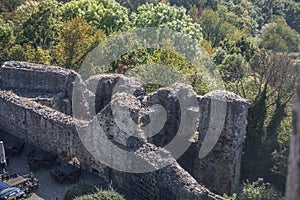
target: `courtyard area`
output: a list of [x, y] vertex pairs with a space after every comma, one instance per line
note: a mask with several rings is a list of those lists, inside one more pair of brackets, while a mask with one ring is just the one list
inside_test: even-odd
[[[43, 169], [45, 168], [38, 169], [33, 172], [35, 178], [39, 179], [39, 187], [37, 191], [33, 193], [28, 199], [31, 200], [62, 200], [64, 195], [70, 186], [71, 187], [74, 183], [58, 183], [52, 179], [50, 175], [50, 171], [53, 167], [50, 169]], [[7, 171], [10, 174], [16, 173], [20, 175], [25, 175], [30, 173], [30, 170], [27, 159], [27, 155], [34, 149], [38, 150], [39, 149], [27, 143], [26, 142], [24, 150], [20, 155], [16, 156], [9, 156], [9, 163]], [[79, 182], [85, 182], [90, 183], [98, 187], [106, 188], [106, 185], [103, 179], [86, 171], [82, 170], [79, 178]], [[17, 139], [13, 136], [0, 132], [0, 139], [4, 141], [4, 146], [6, 141], [13, 141]]]

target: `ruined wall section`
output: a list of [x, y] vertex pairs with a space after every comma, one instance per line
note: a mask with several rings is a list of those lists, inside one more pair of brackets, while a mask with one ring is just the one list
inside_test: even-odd
[[[71, 115], [72, 113], [72, 106], [71, 104], [72, 100], [73, 82], [80, 76], [73, 71], [54, 66], [39, 65], [25, 62], [12, 62], [5, 62], [1, 68], [0, 81], [0, 88], [4, 90], [10, 90], [17, 94], [17, 95], [29, 98], [35, 98], [38, 102], [40, 98], [42, 102], [45, 102], [53, 108], [66, 114]], [[48, 102], [44, 100], [48, 98]]]
[[286, 190], [285, 199], [288, 200], [300, 200], [300, 77], [298, 73], [299, 79], [298, 77], [297, 90], [296, 100], [295, 102], [293, 114], [293, 130], [291, 138], [291, 143], [289, 156], [288, 169], [288, 173], [286, 185]]
[[[70, 155], [75, 155], [83, 165], [83, 168], [87, 169], [95, 173], [95, 169], [103, 177], [107, 179], [109, 175], [113, 183], [119, 186], [128, 192], [133, 194], [138, 199], [175, 199], [180, 200], [193, 199], [224, 199], [216, 195], [197, 183], [193, 177], [181, 168], [171, 154], [162, 149], [158, 149], [156, 154], [151, 153], [152, 159], [167, 162], [168, 167], [152, 173], [137, 174], [133, 173], [124, 173], [112, 170], [110, 176], [107, 171], [108, 169], [98, 161], [95, 161], [91, 155], [86, 151], [79, 138], [75, 125], [86, 126], [86, 122], [79, 121], [45, 106], [16, 95], [10, 92], [0, 91], [0, 106], [1, 110], [0, 115], [0, 129], [1, 129], [27, 141], [44, 150], [57, 154], [66, 152]], [[153, 145], [145, 143], [145, 148], [139, 149], [139, 155], [146, 160], [150, 158], [146, 155], [149, 148], [158, 148]], [[160, 157], [159, 151], [164, 151], [164, 155], [169, 154], [168, 159]], [[154, 194], [150, 191], [156, 191]]]
[[[152, 173], [136, 174], [124, 173], [109, 169], [99, 162], [95, 161], [82, 144], [75, 126], [86, 126], [87, 121], [76, 119], [62, 113], [72, 114], [72, 111], [68, 112], [60, 106], [54, 107], [65, 100], [70, 108], [72, 104], [73, 83], [78, 76], [75, 72], [59, 68], [19, 62], [8, 62], [1, 68], [0, 81], [0, 129], [19, 137], [47, 151], [59, 154], [63, 152], [77, 157], [81, 162], [84, 168], [97, 173], [107, 179], [112, 181], [128, 191], [143, 199], [165, 199], [169, 196], [173, 199], [210, 199], [221, 199], [197, 183], [205, 184], [210, 189], [219, 193], [232, 193], [239, 181], [241, 153], [245, 135], [246, 119], [248, 105], [246, 101], [236, 95], [224, 91], [212, 93], [203, 97], [199, 97], [200, 117], [198, 141], [192, 142], [190, 149], [179, 159], [179, 165], [172, 157], [164, 161], [171, 165]], [[135, 120], [147, 124], [147, 108], [154, 104], [161, 104], [167, 111], [168, 117], [164, 128], [155, 136], [147, 139], [162, 151], [166, 151], [163, 147], [175, 137], [180, 121], [180, 115], [178, 101], [170, 89], [162, 89], [155, 93], [146, 96], [141, 84], [132, 79], [126, 78], [121, 75], [103, 75], [88, 80], [86, 88], [97, 93], [94, 97], [97, 111], [101, 113], [110, 103], [113, 87], [121, 80], [133, 86], [137, 92], [133, 95], [141, 103], [141, 107], [132, 109], [136, 111], [130, 116]], [[211, 152], [204, 159], [199, 159], [198, 155], [208, 130], [211, 114], [211, 98], [220, 98], [227, 103], [225, 123], [221, 136]], [[119, 137], [121, 133], [115, 125], [111, 125], [110, 130], [116, 130], [108, 134], [118, 136], [114, 139], [121, 144], [128, 144], [135, 145], [128, 138], [122, 141], [125, 137]], [[147, 150], [141, 148], [141, 158]], [[22, 80], [24, 77], [31, 80], [26, 81]], [[151, 144], [143, 141], [146, 146]], [[162, 159], [157, 155], [156, 160]]]
[[80, 124], [85, 125], [86, 122], [77, 120], [69, 116], [43, 105], [25, 98], [17, 96], [14, 93], [0, 90], [0, 106], [1, 110], [0, 115], [0, 129], [6, 132], [23, 139], [28, 142], [46, 151], [56, 154], [67, 153], [68, 156], [75, 156], [82, 162], [82, 167], [90, 171], [95, 171], [95, 168], [102, 176], [106, 169], [102, 164], [95, 161], [82, 144], [77, 132], [75, 124]]
[[102, 74], [94, 76], [93, 76], [86, 80], [86, 85], [87, 89], [93, 93], [94, 93], [95, 97], [95, 109], [96, 113], [99, 113], [105, 106], [111, 102], [112, 97], [113, 93], [117, 92], [118, 91], [114, 91], [115, 86], [119, 88], [115, 90], [120, 90], [125, 91], [129, 89], [129, 87], [132, 92], [133, 90], [133, 95], [136, 97], [142, 97], [146, 95], [146, 92], [144, 86], [137, 80], [133, 78], [129, 78], [124, 76], [120, 74]]
[[[132, 193], [137, 199], [150, 200], [156, 199], [161, 200], [224, 200], [224, 198], [213, 193], [200, 184], [187, 172], [178, 164], [176, 160], [172, 158], [171, 154], [167, 152], [163, 149], [157, 149], [157, 155], [152, 155], [152, 159], [158, 159], [163, 162], [167, 162], [169, 164], [163, 168], [153, 172], [144, 173], [140, 174], [132, 174], [115, 171], [112, 172], [112, 180], [118, 183], [118, 185], [127, 190], [132, 192]], [[169, 156], [162, 158], [159, 151], [164, 151], [164, 154], [169, 154]], [[142, 153], [147, 155], [147, 151]], [[145, 151], [145, 148], [140, 149]], [[146, 156], [143, 157], [147, 160]], [[150, 146], [152, 144], [146, 144]]]
[[55, 94], [59, 93], [63, 91], [69, 92], [67, 88], [72, 85], [67, 82], [73, 82], [75, 73], [69, 70], [54, 66], [50, 66], [40, 65], [24, 62], [5, 62], [1, 69], [1, 83], [0, 88], [7, 90], [12, 90], [16, 93], [26, 94], [31, 94], [36, 96], [40, 94], [41, 95], [48, 95]]
[[[120, 168], [135, 172], [146, 171], [143, 173], [132, 173], [120, 172], [111, 168], [109, 176], [113, 184], [117, 185], [129, 192], [138, 199], [149, 200], [157, 199], [166, 200], [190, 200], [203, 199], [207, 200], [218, 199], [223, 199], [223, 198], [211, 192], [203, 186], [198, 183], [193, 177], [180, 166], [169, 151], [164, 148], [161, 148], [147, 142], [145, 132], [139, 130], [140, 137], [136, 138], [132, 136], [132, 132], [128, 132], [120, 129], [120, 128], [113, 119], [114, 117], [111, 111], [115, 104], [119, 104], [120, 108], [127, 108], [134, 115], [139, 109], [141, 116], [144, 116], [142, 106], [136, 97], [125, 93], [120, 93], [115, 95], [117, 96], [97, 115], [97, 120], [91, 122], [90, 126], [93, 127], [93, 132], [86, 132], [83, 141], [87, 141], [91, 140], [90, 143], [96, 142], [98, 145], [97, 139], [104, 134], [109, 138], [112, 143], [120, 149], [126, 150], [131, 153], [116, 153], [115, 150], [109, 151], [110, 147], [109, 142], [105, 142], [102, 146], [101, 154], [108, 159], [111, 159], [110, 163], [116, 163], [116, 167], [123, 166]], [[182, 86], [188, 91], [189, 86]], [[95, 125], [98, 125], [100, 129], [97, 129]], [[98, 131], [100, 130], [107, 130], [106, 132]], [[92, 152], [96, 152], [96, 148], [94, 151], [91, 147]], [[97, 137], [93, 138], [95, 133]], [[107, 148], [103, 149], [106, 144]], [[186, 109], [192, 109], [190, 107]]]
[[237, 190], [240, 183], [240, 168], [243, 145], [245, 140], [246, 134], [248, 104], [246, 100], [232, 93], [223, 91], [215, 91], [205, 95], [199, 99], [200, 113], [200, 120], [198, 132], [198, 141], [195, 152], [200, 152], [200, 150], [204, 144], [205, 139], [211, 120], [215, 120], [212, 117], [212, 99], [226, 102], [226, 112], [224, 125], [221, 131], [221, 134], [216, 144], [213, 148], [211, 152], [204, 157], [200, 159], [198, 154], [194, 156], [194, 169], [193, 176], [200, 182], [207, 186], [211, 190], [221, 194], [225, 193], [230, 194], [236, 190]]
[[[243, 144], [246, 136], [246, 131], [248, 104], [246, 100], [233, 93], [225, 91], [214, 91], [203, 96], [198, 96], [199, 106], [199, 122], [198, 133], [190, 141], [194, 141], [186, 152], [178, 161], [182, 167], [190, 173], [198, 182], [203, 184], [211, 190], [219, 194], [225, 193], [230, 194], [238, 188], [240, 181], [240, 168]], [[180, 106], [177, 98], [174, 92], [169, 89], [162, 89], [157, 92], [153, 93], [146, 97], [144, 101], [145, 105], [161, 104], [167, 110], [168, 116], [167, 121], [163, 129], [157, 134], [149, 139], [150, 142], [160, 147], [164, 147], [173, 139], [177, 132], [180, 123]], [[199, 159], [199, 153], [207, 136], [209, 127], [214, 131], [210, 133], [217, 135], [219, 130], [221, 135], [217, 138], [217, 142], [213, 147], [211, 152], [203, 158]], [[226, 107], [226, 111], [218, 110], [217, 115], [225, 114], [223, 125], [220, 130], [216, 127], [211, 127], [213, 122], [212, 109], [218, 109], [215, 104], [222, 101]], [[214, 99], [214, 105], [211, 104]]]

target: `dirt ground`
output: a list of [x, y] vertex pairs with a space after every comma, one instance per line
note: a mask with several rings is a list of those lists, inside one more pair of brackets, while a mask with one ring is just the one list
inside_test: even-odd
[[[64, 195], [67, 190], [73, 184], [60, 184], [51, 179], [50, 174], [50, 170], [43, 169], [39, 169], [33, 173], [35, 178], [39, 179], [39, 188], [37, 192], [32, 194], [27, 200], [62, 200]], [[11, 174], [16, 172], [17, 174], [22, 175], [28, 174], [30, 172], [28, 164], [26, 155], [35, 147], [29, 144], [25, 144], [25, 149], [23, 153], [19, 156], [15, 157], [10, 157], [9, 160], [8, 173]], [[79, 182], [87, 182], [95, 185], [101, 187], [105, 187], [103, 179], [86, 171], [82, 171]], [[15, 138], [9, 136], [8, 138], [1, 133], [2, 137], [0, 139], [6, 140], [8, 139], [10, 140]], [[5, 141], [4, 144], [5, 146]]]

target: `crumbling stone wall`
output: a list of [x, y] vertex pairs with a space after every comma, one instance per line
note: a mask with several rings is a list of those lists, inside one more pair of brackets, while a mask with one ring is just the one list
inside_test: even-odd
[[141, 174], [131, 174], [115, 171], [112, 176], [114, 181], [117, 181], [119, 186], [128, 190], [132, 192], [134, 196], [139, 197], [136, 199], [150, 200], [154, 199], [165, 200], [175, 200], [179, 199], [186, 200], [202, 199], [200, 200], [224, 199], [219, 196], [214, 194], [207, 189], [203, 186], [197, 183], [198, 182], [173, 159], [166, 161], [170, 163], [167, 167], [158, 170], [154, 172], [150, 172]]
[[[240, 181], [240, 167], [243, 144], [246, 136], [246, 121], [248, 108], [248, 104], [246, 100], [230, 92], [224, 91], [215, 91], [202, 96], [198, 96], [200, 112], [199, 117], [200, 118], [198, 132], [195, 136], [198, 141], [194, 141], [184, 155], [178, 160], [181, 166], [191, 174], [198, 182], [202, 183], [211, 190], [217, 193], [222, 194], [226, 193], [230, 194], [238, 188]], [[180, 105], [173, 90], [167, 89], [162, 89], [146, 97], [143, 102], [147, 105], [160, 104], [167, 109], [168, 117], [167, 121], [163, 129], [157, 134], [149, 139], [149, 141], [157, 146], [164, 147], [173, 139], [177, 132], [180, 122]], [[225, 102], [226, 106], [226, 114], [224, 117], [224, 125], [219, 138], [217, 142], [210, 153], [203, 158], [199, 158], [199, 153], [203, 143], [207, 135], [208, 130], [211, 125], [212, 118], [211, 109], [217, 109], [211, 106], [212, 102], [212, 98], [215, 101]], [[218, 130], [216, 129], [212, 134], [217, 134]], [[225, 113], [218, 113], [219, 115]]]
[[285, 199], [288, 200], [300, 200], [300, 78], [298, 78], [298, 82], [296, 99], [294, 107], [293, 116], [293, 132], [291, 138], [291, 142], [289, 158], [288, 167], [288, 173], [286, 185], [286, 190]]
[[[71, 107], [72, 97], [73, 83], [78, 76], [78, 74], [72, 71], [63, 69], [59, 67], [53, 66], [38, 65], [30, 63], [22, 62], [7, 62], [1, 67], [0, 84], [0, 88], [7, 90], [11, 90], [15, 93], [21, 96], [29, 98], [37, 98], [43, 99], [43, 103], [44, 102], [51, 105], [51, 107], [66, 114], [71, 115], [72, 111]], [[44, 100], [48, 99], [48, 102]]]
[[39, 95], [46, 95], [57, 94], [61, 92], [67, 92], [66, 97], [71, 97], [72, 91], [72, 84], [77, 76], [78, 76], [75, 72], [58, 67], [54, 66], [37, 65], [35, 64], [23, 62], [6, 62], [1, 68], [1, 88], [7, 90], [12, 90], [16, 93], [20, 92], [22, 94], [33, 94], [34, 96]]
[[[82, 144], [77, 134], [75, 123], [82, 124], [83, 128], [86, 125], [85, 122], [79, 121], [68, 116], [29, 100], [18, 96], [12, 93], [4, 91], [0, 91], [0, 109], [1, 107], [0, 118], [1, 124], [0, 129], [10, 133], [31, 143], [46, 151], [54, 153], [60, 153], [65, 152], [69, 155], [75, 155], [80, 161], [84, 168], [94, 172], [96, 169], [100, 176], [108, 176], [108, 168], [93, 158]], [[133, 195], [138, 199], [164, 199], [159, 192], [153, 194], [144, 189], [150, 188], [154, 191], [159, 191], [162, 185], [168, 188], [169, 193], [173, 195], [174, 199], [223, 199], [201, 186], [186, 172], [178, 165], [176, 161], [169, 156], [169, 159], [164, 162], [171, 162], [168, 167], [152, 174], [151, 173], [141, 174], [129, 174], [111, 170], [110, 179], [117, 185], [125, 189], [129, 193], [133, 192]], [[141, 181], [140, 176], [144, 176], [144, 182]], [[165, 159], [159, 157], [156, 159]]]
[[[91, 123], [90, 119], [77, 119], [70, 116], [73, 112], [70, 108], [72, 103], [73, 82], [81, 77], [74, 72], [58, 68], [19, 62], [6, 62], [0, 71], [0, 129], [19, 137], [47, 151], [55, 153], [66, 153], [77, 157], [81, 162], [83, 167], [97, 173], [117, 185], [132, 193], [139, 199], [222, 199], [197, 183], [198, 181], [218, 193], [231, 192], [239, 181], [240, 160], [242, 144], [244, 140], [247, 102], [239, 97], [223, 91], [213, 95], [220, 96], [227, 102], [227, 111], [224, 129], [218, 142], [211, 153], [203, 159], [198, 159], [198, 154], [205, 137], [210, 114], [209, 106], [212, 96], [199, 97], [200, 115], [199, 140], [193, 143], [189, 149], [179, 161], [180, 166], [169, 152], [163, 148], [176, 134], [178, 123], [178, 102], [169, 89], [163, 89], [146, 97], [144, 88], [136, 81], [120, 75], [102, 75], [98, 77], [92, 77], [84, 88], [95, 92], [95, 94], [86, 93], [87, 101], [94, 100], [96, 104], [97, 118], [103, 120], [110, 117], [111, 96], [115, 83], [121, 79], [125, 83], [132, 85], [135, 90], [133, 97], [124, 96], [129, 107], [137, 105], [133, 102], [140, 101], [139, 107], [131, 107], [131, 117], [137, 123], [142, 122], [147, 124], [149, 113], [147, 107], [157, 103], [165, 106], [168, 114], [167, 123], [158, 136], [149, 138], [145, 137], [139, 140], [132, 140], [132, 137], [128, 137], [113, 123], [109, 123], [109, 132], [107, 136], [113, 139], [115, 143], [125, 149], [131, 150], [135, 149], [140, 157], [147, 161], [150, 157], [147, 153], [150, 149], [157, 148], [157, 153], [150, 156], [151, 159], [160, 160], [167, 163], [167, 167], [150, 173], [138, 174], [125, 173], [110, 169], [92, 157], [84, 146], [78, 135], [76, 128], [80, 127], [85, 128]], [[163, 152], [169, 156], [162, 158], [158, 152]], [[65, 106], [55, 106], [64, 102]], [[101, 114], [107, 116], [101, 118]], [[26, 81], [30, 77], [30, 82]]]
[[[212, 99], [226, 100], [226, 114], [223, 128], [222, 128], [220, 136], [216, 144], [210, 153], [203, 158], [200, 159], [198, 155], [194, 157], [194, 167], [193, 176], [200, 182], [207, 186], [211, 190], [221, 194], [225, 193], [230, 194], [238, 188], [240, 181], [240, 168], [243, 145], [246, 135], [246, 122], [248, 107], [246, 100], [230, 92], [224, 92], [216, 91], [206, 95], [200, 99], [200, 111], [199, 138], [196, 148], [196, 152], [199, 152], [204, 142], [206, 135], [210, 118], [211, 116], [211, 104]], [[214, 175], [210, 176], [212, 172]]]
[[4, 91], [0, 91], [0, 129], [6, 132], [16, 136], [46, 151], [57, 154], [66, 153], [70, 156], [76, 156], [82, 163], [84, 168], [89, 170], [96, 169], [99, 171], [100, 175], [105, 172], [105, 167], [102, 165], [97, 163], [84, 147], [77, 133], [76, 124], [85, 124], [86, 122], [77, 120], [69, 116], [64, 114], [26, 98], [20, 97], [11, 92]]

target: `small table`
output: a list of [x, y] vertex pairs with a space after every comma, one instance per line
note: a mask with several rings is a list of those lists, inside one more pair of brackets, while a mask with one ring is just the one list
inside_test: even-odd
[[7, 180], [6, 183], [12, 187], [15, 187], [27, 181], [28, 179], [21, 176], [18, 176], [18, 177]]

